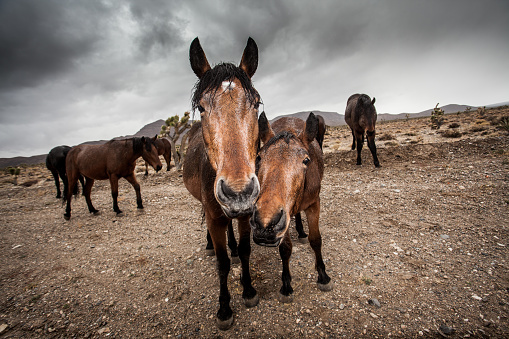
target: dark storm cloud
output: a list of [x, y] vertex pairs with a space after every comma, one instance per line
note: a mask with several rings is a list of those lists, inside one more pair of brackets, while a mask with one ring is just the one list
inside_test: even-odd
[[66, 1], [52, 0], [38, 1], [16, 0], [2, 0], [0, 4], [0, 75], [0, 88], [6, 89], [35, 86], [48, 77], [53, 77], [70, 69], [74, 63], [84, 58], [96, 49], [96, 42], [101, 39], [102, 19], [110, 10], [99, 2], [91, 1]]

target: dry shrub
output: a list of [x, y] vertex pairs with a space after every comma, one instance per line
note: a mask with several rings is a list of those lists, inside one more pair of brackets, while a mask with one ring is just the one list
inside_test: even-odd
[[452, 123], [447, 126], [450, 128], [456, 128], [460, 127], [460, 124], [455, 122]]
[[447, 130], [440, 134], [444, 137], [449, 138], [458, 138], [462, 136], [462, 133], [454, 129], [451, 129]]
[[482, 126], [475, 126], [471, 128], [470, 131], [471, 132], [473, 133], [485, 131], [486, 129], [486, 127]]
[[388, 146], [392, 146], [392, 147], [400, 145], [396, 142], [394, 141], [388, 141], [383, 145]]
[[379, 142], [380, 141], [394, 140], [396, 138], [390, 133], [385, 133], [381, 135], [378, 138]]

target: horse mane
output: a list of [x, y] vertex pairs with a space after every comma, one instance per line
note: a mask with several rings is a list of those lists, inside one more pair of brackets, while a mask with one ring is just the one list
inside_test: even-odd
[[197, 82], [194, 87], [194, 92], [192, 98], [192, 107], [193, 111], [197, 109], [201, 98], [204, 93], [208, 91], [213, 91], [212, 97], [216, 95], [217, 89], [221, 88], [223, 81], [231, 81], [235, 78], [239, 80], [250, 103], [255, 104], [260, 98], [259, 94], [254, 87], [251, 80], [245, 71], [231, 63], [220, 63], [213, 68], [207, 71]]
[[371, 105], [371, 98], [367, 95], [365, 94], [361, 94], [358, 98], [357, 105], [367, 106]]

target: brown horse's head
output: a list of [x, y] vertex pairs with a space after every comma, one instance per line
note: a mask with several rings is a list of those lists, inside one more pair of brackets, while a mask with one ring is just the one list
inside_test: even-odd
[[214, 193], [216, 199], [228, 217], [233, 218], [245, 215], [250, 215], [259, 192], [259, 183], [255, 173], [255, 162], [258, 145], [258, 129], [257, 118], [260, 96], [252, 85], [251, 78], [257, 69], [258, 59], [258, 51], [257, 46], [253, 39], [249, 38], [239, 66], [228, 63], [223, 63], [211, 68], [197, 37], [192, 43], [190, 49], [190, 62], [193, 70], [199, 79], [196, 85], [192, 100], [193, 110], [198, 109], [201, 114], [203, 140], [208, 158], [215, 172]]
[[[264, 144], [258, 155], [257, 162], [257, 174], [261, 185], [260, 194], [256, 203], [254, 212], [250, 221], [253, 232], [253, 239], [256, 244], [267, 246], [278, 246], [289, 226], [292, 215], [298, 213], [305, 190], [306, 174], [314, 164], [312, 156], [309, 151], [310, 143], [314, 141], [318, 128], [318, 120], [312, 112], [303, 127], [298, 130], [288, 129], [275, 134], [269, 124], [264, 114], [260, 115], [259, 123], [260, 137]], [[303, 126], [305, 121], [299, 120]]]
[[[148, 163], [157, 171], [161, 170], [162, 164], [159, 158], [158, 151], [155, 145], [155, 142], [157, 138], [157, 134], [154, 138], [141, 137], [139, 142], [138, 142], [141, 153], [142, 158]], [[136, 148], [136, 142], [134, 147]]]

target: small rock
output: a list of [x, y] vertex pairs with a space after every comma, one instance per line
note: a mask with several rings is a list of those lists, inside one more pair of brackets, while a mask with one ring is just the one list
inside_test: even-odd
[[441, 234], [443, 235], [440, 235], [440, 238], [444, 240], [446, 240], [450, 238], [450, 236], [445, 234]]
[[340, 304], [339, 307], [340, 310], [342, 310], [346, 307], [345, 306], [344, 304]]
[[0, 334], [2, 334], [8, 327], [8, 325], [4, 323], [5, 324], [1, 324], [0, 327]]
[[375, 319], [379, 317], [375, 314], [371, 312], [370, 315], [371, 317]]
[[356, 189], [358, 190], [353, 191], [353, 194], [357, 194], [360, 193], [360, 190]]
[[482, 299], [482, 298], [474, 294], [473, 296], [472, 294], [472, 297], [473, 299], [481, 301]]
[[368, 302], [369, 304], [378, 308], [382, 307], [381, 306], [380, 302], [375, 298], [371, 298], [373, 299], [369, 299]]
[[109, 333], [110, 331], [109, 327], [104, 327], [98, 330], [98, 334]]
[[439, 332], [445, 335], [449, 335], [454, 333], [456, 331], [451, 327], [450, 327], [444, 324], [442, 324], [439, 329]]
[[393, 191], [396, 193], [400, 193], [402, 191], [399, 189], [394, 189]]

